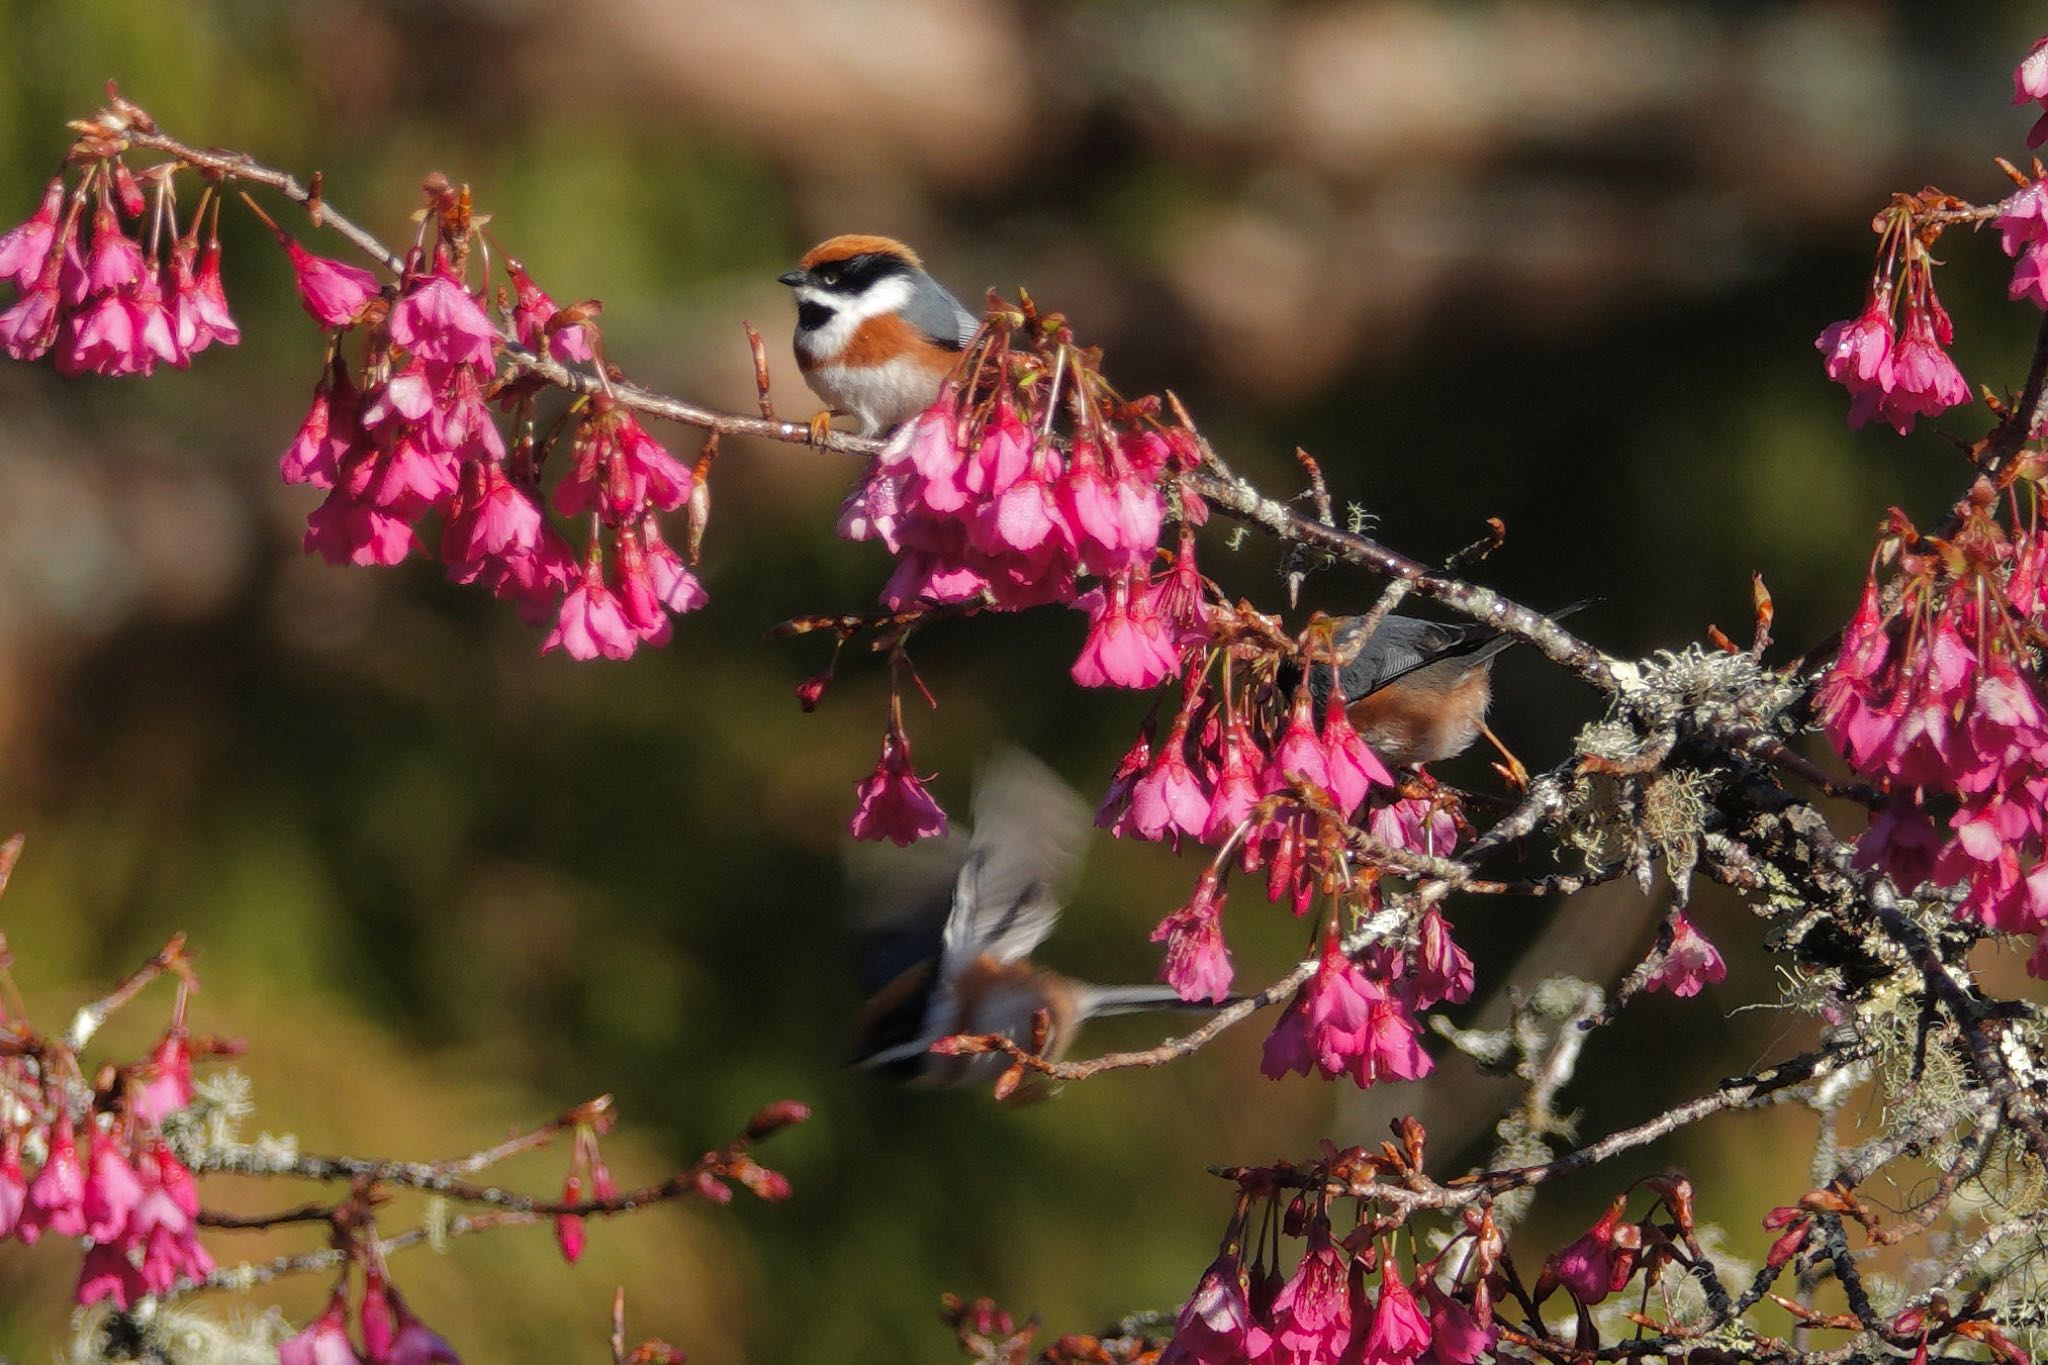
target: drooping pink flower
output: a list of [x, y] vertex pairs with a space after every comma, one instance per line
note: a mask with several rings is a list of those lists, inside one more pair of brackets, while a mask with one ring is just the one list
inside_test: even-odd
[[646, 551], [648, 579], [660, 603], [670, 612], [680, 614], [696, 610], [706, 605], [709, 600], [707, 592], [679, 555], [662, 539], [656, 520], [650, 516], [642, 523]]
[[396, 1332], [387, 1354], [378, 1360], [378, 1365], [460, 1365], [460, 1358], [450, 1343], [423, 1323], [394, 1289], [391, 1295], [396, 1314]]
[[122, 1310], [128, 1308], [151, 1292], [140, 1269], [130, 1260], [126, 1242], [98, 1241], [85, 1254], [75, 1292], [75, 1300], [82, 1308], [107, 1299]]
[[587, 564], [582, 578], [562, 602], [555, 626], [542, 645], [543, 654], [559, 647], [573, 659], [587, 661], [601, 656], [618, 661], [631, 657], [639, 642], [639, 634], [627, 620], [618, 600], [605, 584], [599, 566], [594, 562]]
[[946, 814], [930, 796], [913, 769], [908, 741], [893, 724], [884, 733], [880, 758], [874, 772], [857, 786], [858, 808], [849, 825], [854, 838], [876, 840], [887, 839], [902, 847], [923, 838], [943, 836], [949, 827]]
[[30, 217], [0, 237], [0, 281], [11, 281], [24, 290], [29, 289], [42, 275], [54, 241], [58, 220], [65, 200], [65, 185], [62, 176], [56, 176], [47, 183], [42, 201]]
[[1581, 1305], [1590, 1307], [1598, 1304], [1620, 1286], [1615, 1283], [1617, 1272], [1626, 1273], [1626, 1268], [1615, 1256], [1615, 1230], [1621, 1215], [1619, 1203], [1609, 1208], [1588, 1232], [1547, 1259], [1543, 1278], [1563, 1285]]
[[1467, 1307], [1453, 1299], [1437, 1286], [1433, 1278], [1426, 1275], [1417, 1283], [1423, 1300], [1429, 1307], [1430, 1348], [1423, 1357], [1426, 1365], [1473, 1365], [1493, 1349], [1498, 1337], [1497, 1328], [1481, 1326], [1477, 1318]]
[[1202, 834], [1203, 841], [1212, 844], [1222, 843], [1249, 817], [1261, 794], [1258, 777], [1265, 767], [1266, 757], [1241, 720], [1233, 719], [1227, 724], [1221, 744], [1222, 760], [1214, 775], [1208, 818]]
[[452, 578], [459, 582], [473, 582], [492, 562], [533, 553], [540, 541], [544, 517], [532, 495], [507, 478], [501, 465], [475, 460], [464, 467], [464, 483], [444, 522], [441, 553]]
[[1392, 777], [1382, 761], [1365, 743], [1350, 722], [1340, 694], [1333, 689], [1326, 708], [1321, 736], [1330, 793], [1340, 809], [1348, 818], [1362, 805], [1374, 787], [1389, 788], [1394, 785]]
[[391, 310], [388, 325], [393, 341], [431, 363], [443, 365], [465, 365], [486, 373], [495, 372], [493, 345], [497, 336], [485, 312], [438, 252], [432, 269], [410, 275]]
[[1934, 875], [1936, 857], [1943, 843], [1923, 805], [1909, 793], [1895, 793], [1873, 818], [1870, 826], [1858, 840], [1855, 865], [1863, 869], [1875, 868], [1888, 876], [1898, 888], [1909, 893]]
[[1306, 1249], [1294, 1275], [1281, 1288], [1272, 1305], [1272, 1365], [1330, 1365], [1342, 1355], [1352, 1327], [1347, 1258], [1331, 1237], [1327, 1221], [1319, 1218], [1311, 1225]]
[[1894, 335], [1889, 292], [1874, 293], [1859, 316], [1828, 325], [1816, 340], [1816, 347], [1824, 354], [1827, 377], [1847, 388], [1852, 400], [1848, 424], [1858, 430], [1879, 414], [1880, 403], [1893, 384], [1893, 358]]
[[1219, 888], [1218, 872], [1212, 867], [1204, 870], [1189, 904], [1168, 914], [1153, 931], [1150, 941], [1168, 944], [1159, 974], [1183, 1000], [1221, 1002], [1227, 997], [1234, 973], [1221, 927], [1221, 914], [1226, 898]]
[[28, 1188], [26, 1201], [17, 1223], [16, 1234], [23, 1243], [33, 1245], [45, 1231], [64, 1237], [79, 1237], [85, 1234], [86, 1220], [83, 1205], [85, 1174], [77, 1152], [72, 1122], [68, 1115], [60, 1115], [51, 1129], [44, 1164]]
[[1135, 833], [1146, 839], [1178, 838], [1182, 835], [1199, 838], [1209, 817], [1209, 803], [1186, 757], [1188, 716], [1184, 710], [1149, 768], [1131, 787], [1131, 823]]
[[24, 292], [9, 309], [0, 314], [0, 346], [13, 358], [24, 361], [34, 360], [49, 351], [54, 342], [59, 326], [58, 293], [55, 282], [38, 284]]
[[1891, 356], [1892, 384], [1879, 402], [1878, 413], [1902, 435], [1911, 432], [1918, 417], [1934, 416], [1971, 400], [1968, 384], [1944, 349], [1937, 332], [1942, 314], [1931, 315], [1909, 305], [1906, 323]]
[[513, 317], [515, 332], [522, 344], [538, 352], [544, 350], [557, 359], [569, 362], [590, 361], [593, 355], [587, 329], [579, 323], [560, 327], [550, 332], [547, 327], [559, 311], [550, 296], [537, 286], [519, 261], [507, 260], [505, 267], [514, 284], [515, 294]]
[[1353, 1057], [1363, 1052], [1370, 1007], [1377, 988], [1341, 950], [1334, 935], [1328, 935], [1316, 970], [1297, 992], [1263, 1045], [1261, 1071], [1275, 1080], [1291, 1072], [1307, 1075], [1313, 1066], [1329, 1077], [1346, 1074]]
[[118, 1239], [128, 1226], [130, 1216], [141, 1201], [143, 1188], [120, 1145], [110, 1133], [95, 1129], [90, 1139], [86, 1179], [80, 1203], [86, 1222], [86, 1235], [99, 1243]]
[[[2048, 101], [2048, 37], [2044, 37], [2036, 42], [2014, 70], [2014, 104], [2018, 105], [2039, 101]], [[2037, 140], [2030, 138], [2029, 146], [2038, 145]]]
[[1441, 803], [1422, 797], [1405, 797], [1374, 806], [1367, 814], [1367, 829], [1372, 836], [1392, 847], [1436, 857], [1447, 857], [1454, 851], [1459, 836], [1456, 821]]
[[0, 1240], [4, 1240], [16, 1227], [25, 1209], [28, 1188], [20, 1156], [21, 1139], [18, 1133], [10, 1131], [4, 1138], [0, 1138]]
[[1696, 995], [1706, 984], [1717, 983], [1726, 978], [1726, 967], [1721, 955], [1707, 939], [1697, 931], [1683, 912], [1675, 912], [1673, 919], [1673, 940], [1662, 960], [1645, 983], [1645, 989], [1667, 991], [1682, 998]]
[[1246, 1274], [1235, 1245], [1228, 1246], [1207, 1269], [1177, 1318], [1173, 1337], [1161, 1356], [1159, 1365], [1240, 1365], [1250, 1359], [1251, 1337], [1256, 1330], [1252, 1318]]
[[281, 1343], [278, 1349], [280, 1365], [361, 1365], [361, 1360], [348, 1336], [346, 1326], [346, 1301], [342, 1290], [336, 1289], [322, 1315], [299, 1333]]
[[1426, 1009], [1440, 1002], [1461, 1003], [1470, 999], [1475, 985], [1474, 964], [1452, 937], [1448, 922], [1433, 905], [1422, 917], [1410, 970], [1402, 984], [1409, 994], [1413, 1009]]
[[1350, 1348], [1343, 1354], [1344, 1365], [1409, 1365], [1430, 1346], [1430, 1322], [1399, 1273], [1392, 1254], [1383, 1254], [1380, 1265], [1383, 1281], [1370, 1321], [1361, 1321]]
[[1090, 613], [1090, 631], [1081, 651], [1070, 671], [1075, 683], [1085, 687], [1112, 685], [1138, 690], [1150, 689], [1178, 670], [1179, 656], [1151, 598], [1150, 589], [1141, 577], [1126, 575], [1084, 593], [1074, 604]]
[[387, 565], [399, 563], [409, 555], [416, 542], [409, 520], [384, 509], [356, 500], [347, 489], [338, 487], [307, 517], [307, 528], [302, 544], [305, 551], [321, 555], [330, 564]]
[[358, 1315], [366, 1357], [375, 1365], [387, 1365], [397, 1332], [395, 1304], [399, 1295], [375, 1266], [366, 1273], [364, 1289]]
[[[197, 322], [218, 344], [232, 346], [240, 341], [240, 329], [230, 312], [221, 273], [221, 250], [218, 240], [209, 240], [202, 249], [199, 257], [196, 281], [197, 294], [192, 304]], [[198, 345], [187, 348], [197, 351]]]
[[1309, 692], [1305, 687], [1298, 690], [1285, 728], [1276, 744], [1262, 779], [1264, 790], [1269, 793], [1291, 790], [1298, 781], [1328, 791], [1332, 783], [1329, 756], [1314, 726]]
[[86, 288], [92, 294], [112, 294], [141, 280], [146, 268], [141, 246], [122, 231], [104, 193], [94, 213], [92, 242], [86, 258]]
[[320, 326], [329, 330], [339, 330], [351, 326], [358, 320], [367, 304], [381, 293], [377, 277], [370, 271], [335, 260], [313, 256], [281, 230], [277, 235], [287, 254], [293, 268], [302, 305]]

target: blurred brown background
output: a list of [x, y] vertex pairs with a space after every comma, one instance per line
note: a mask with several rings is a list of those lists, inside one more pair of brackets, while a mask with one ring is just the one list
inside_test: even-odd
[[[1440, 558], [1503, 516], [1510, 539], [1483, 574], [1533, 604], [1605, 594], [1583, 631], [1634, 653], [1747, 626], [1749, 572], [1764, 571], [1795, 651], [1846, 617], [1884, 506], [1934, 515], [1961, 468], [1939, 434], [1851, 436], [1811, 339], [1860, 304], [1872, 213], [1894, 187], [1995, 196], [2032, 116], [2008, 107], [2009, 73], [2042, 21], [2019, 3], [1943, 13], [1890, 4], [950, 3], [946, 0], [403, 4], [0, 2], [0, 208], [21, 217], [108, 76], [175, 133], [325, 176], [332, 201], [394, 239], [428, 170], [471, 182], [497, 234], [559, 299], [602, 297], [611, 354], [644, 383], [736, 408], [753, 400], [741, 318], [768, 332], [785, 413], [813, 410], [784, 357], [792, 314], [773, 276], [820, 236], [874, 230], [910, 239], [962, 297], [1019, 285], [1071, 315], [1127, 393], [1172, 385], [1241, 468], [1290, 491], [1298, 442], [1398, 548]], [[1361, 1107], [1333, 1086], [1258, 1078], [1255, 1027], [1165, 1072], [1106, 1077], [1020, 1112], [973, 1094], [902, 1093], [838, 1066], [854, 1001], [843, 946], [838, 840], [882, 714], [880, 677], [857, 663], [811, 718], [790, 693], [823, 655], [761, 632], [796, 611], [862, 609], [886, 572], [877, 552], [830, 535], [849, 466], [802, 450], [728, 447], [704, 567], [714, 607], [628, 666], [546, 660], [510, 613], [417, 562], [392, 571], [333, 570], [296, 552], [310, 496], [275, 479], [321, 353], [274, 246], [240, 214], [228, 219], [227, 283], [249, 342], [152, 381], [59, 381], [43, 366], [0, 370], [0, 823], [31, 837], [0, 922], [47, 1023], [183, 927], [202, 951], [198, 1027], [249, 1035], [259, 1126], [296, 1133], [309, 1150], [430, 1157], [465, 1151], [601, 1090], [628, 1116], [611, 1161], [623, 1182], [656, 1177], [783, 1095], [815, 1103], [818, 1118], [768, 1153], [797, 1186], [788, 1205], [668, 1209], [593, 1230], [585, 1262], [565, 1271], [544, 1231], [495, 1234], [396, 1267], [416, 1307], [475, 1360], [599, 1360], [611, 1285], [626, 1283], [635, 1331], [670, 1336], [702, 1363], [949, 1358], [931, 1311], [941, 1290], [990, 1295], [1068, 1330], [1180, 1301], [1209, 1256], [1228, 1204], [1205, 1164], [1307, 1155], [1320, 1136], [1376, 1141], [1386, 1106], [1468, 1114], [1436, 1154], [1446, 1167], [1484, 1152], [1469, 1066]], [[943, 708], [911, 717], [920, 759], [959, 812], [977, 759], [1002, 738], [1032, 746], [1092, 794], [1128, 742], [1145, 699], [1081, 694], [1066, 679], [1081, 619], [1045, 611], [935, 634], [919, 660]], [[1777, 990], [1741, 909], [1710, 901], [1700, 916], [1735, 970], [1702, 1001], [1649, 1000], [1592, 1045], [1572, 1091], [1588, 1132], [1636, 1120], [1790, 1045], [1787, 1015], [1728, 1011]], [[1682, 1160], [1740, 1251], [1762, 1248], [1754, 1215], [1802, 1190], [1810, 1114], [1715, 1121], [1681, 1146], [1558, 1189], [1530, 1244], [1573, 1236], [1627, 1175]], [[1050, 959], [1101, 980], [1151, 975], [1150, 925], [1184, 897], [1193, 872], [1157, 848], [1101, 845]], [[2016, 383], [2033, 319], [2002, 305], [2004, 270], [1989, 241], [1954, 240], [1942, 282], [1972, 382]], [[0, 1350], [45, 1360], [66, 1334], [70, 1252], [0, 1247]], [[1591, 699], [1533, 658], [1510, 657], [1495, 722], [1535, 766], [1559, 756]], [[1560, 911], [1543, 904], [1454, 905], [1458, 929], [1494, 985]], [[1278, 974], [1303, 934], [1247, 888], [1230, 909], [1244, 978]], [[1632, 952], [1648, 943], [1650, 906], [1613, 891], [1565, 910], [1579, 941]], [[1203, 563], [1237, 590], [1279, 600], [1270, 549], [1216, 531]], [[1376, 585], [1330, 573], [1303, 603], [1357, 609]], [[223, 1261], [307, 1244], [219, 1236]], [[324, 1287], [297, 1283], [273, 1297], [303, 1321]], [[1093, 1044], [1148, 1042], [1157, 1023], [1126, 1020]], [[523, 1169], [550, 1189], [566, 1154]], [[1476, 755], [1448, 775], [1489, 784]]]

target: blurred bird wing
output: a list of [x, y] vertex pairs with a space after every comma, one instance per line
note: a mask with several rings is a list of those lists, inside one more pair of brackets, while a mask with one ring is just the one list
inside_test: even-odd
[[952, 350], [963, 350], [980, 327], [981, 317], [970, 313], [948, 290], [927, 275], [919, 281], [901, 311], [903, 318], [925, 335], [936, 345]]
[[968, 839], [957, 829], [946, 837], [918, 841], [906, 848], [868, 843], [850, 843], [843, 853], [854, 900], [853, 927], [859, 984], [864, 995], [875, 995], [923, 963], [929, 968], [940, 956], [945, 927], [953, 905], [954, 889], [968, 850]]
[[1030, 954], [1051, 931], [1079, 862], [1091, 815], [1079, 795], [1039, 761], [1019, 750], [1007, 750], [996, 756], [978, 787], [973, 808], [973, 831], [954, 886], [952, 904], [942, 935], [941, 978], [948, 981], [983, 954], [1000, 963], [1014, 962]]

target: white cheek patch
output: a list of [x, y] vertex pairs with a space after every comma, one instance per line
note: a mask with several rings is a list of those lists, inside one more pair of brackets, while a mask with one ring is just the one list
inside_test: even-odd
[[809, 355], [822, 358], [837, 355], [852, 339], [859, 326], [868, 319], [900, 311], [912, 297], [912, 278], [902, 275], [890, 275], [879, 280], [859, 295], [843, 296], [802, 284], [791, 291], [799, 304], [812, 303], [832, 310], [832, 314], [821, 326], [797, 332], [797, 344]]

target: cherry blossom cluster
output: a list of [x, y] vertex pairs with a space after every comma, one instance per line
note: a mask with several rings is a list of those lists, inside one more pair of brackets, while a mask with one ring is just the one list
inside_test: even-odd
[[[610, 395], [608, 371], [598, 365], [599, 393], [577, 396], [566, 415], [541, 427], [535, 405], [541, 381], [500, 373], [505, 344], [564, 362], [593, 362], [597, 354], [596, 302], [559, 308], [516, 260], [505, 259], [495, 295], [491, 254], [467, 193], [437, 176], [427, 180], [424, 227], [389, 285], [371, 270], [313, 254], [247, 200], [279, 237], [306, 311], [331, 336], [312, 402], [279, 467], [285, 481], [325, 490], [326, 498], [308, 518], [304, 547], [336, 564], [393, 565], [424, 549], [439, 556], [450, 578], [511, 600], [530, 624], [551, 624], [542, 649], [619, 660], [670, 637], [672, 616], [703, 606], [706, 594], [685, 559], [665, 539], [660, 515], [688, 508], [691, 562], [709, 510], [703, 478], [711, 451], [693, 468], [674, 456]], [[143, 112], [120, 99], [87, 124], [70, 157], [84, 168], [74, 186], [58, 175], [29, 219], [0, 237], [0, 277], [16, 286], [16, 301], [0, 317], [0, 348], [25, 361], [50, 353], [61, 374], [149, 374], [159, 362], [182, 366], [206, 346], [239, 341], [222, 285], [217, 227], [225, 172], [212, 166], [199, 205], [180, 234], [174, 188], [186, 163], [173, 159], [132, 174], [124, 160], [127, 133], [154, 128]]]
[[0, 236], [0, 280], [15, 286], [14, 303], [0, 314], [0, 349], [19, 361], [49, 356], [62, 375], [150, 375], [160, 363], [185, 368], [193, 356], [215, 344], [234, 346], [241, 337], [225, 297], [217, 232], [219, 201], [212, 186], [207, 186], [181, 234], [175, 197], [176, 177], [168, 163], [149, 169], [147, 192], [118, 153], [87, 154], [75, 185], [61, 173], [49, 180], [40, 204], [27, 220]]
[[[1330, 1200], [1321, 1189], [1292, 1195], [1265, 1183], [1266, 1172], [1248, 1173], [1217, 1257], [1204, 1271], [1178, 1316], [1159, 1365], [1414, 1365], [1471, 1365], [1492, 1351], [1499, 1333], [1493, 1306], [1505, 1287], [1500, 1268], [1504, 1240], [1487, 1212], [1474, 1208], [1435, 1254], [1403, 1265], [1394, 1240], [1400, 1222], [1363, 1214], [1340, 1235], [1331, 1215]], [[1332, 1155], [1329, 1165], [1348, 1167], [1405, 1160], [1390, 1143], [1385, 1157], [1367, 1157], [1360, 1148]], [[1420, 1127], [1409, 1120], [1404, 1130], [1419, 1154]], [[1298, 1258], [1286, 1254], [1289, 1240], [1301, 1242]]]
[[[2043, 707], [2037, 648], [2047, 610], [2048, 535], [2039, 523], [2039, 485], [2023, 476], [2002, 492], [1981, 477], [1956, 512], [1957, 531], [1946, 539], [1921, 535], [1898, 509], [1891, 513], [1859, 605], [1819, 691], [1818, 704], [1828, 735], [1854, 770], [1875, 782], [1888, 797], [1859, 843], [1859, 858], [1909, 890], [1926, 882], [1968, 886], [1957, 912], [1997, 932], [2038, 936], [2029, 971], [2048, 976], [2048, 862], [2042, 858], [2048, 827], [2048, 710]], [[1881, 584], [1878, 567], [1891, 568]]]
[[[1340, 694], [1311, 685], [1317, 670], [1300, 665], [1329, 655], [1333, 624], [1320, 618], [1293, 641], [1246, 608], [1203, 604], [1199, 578], [1184, 588], [1204, 633], [1187, 641], [1179, 702], [1161, 737], [1156, 710], [1116, 772], [1097, 819], [1118, 836], [1180, 844], [1185, 839], [1217, 849], [1189, 901], [1158, 924], [1152, 939], [1166, 945], [1161, 975], [1187, 1000], [1222, 1001], [1234, 977], [1222, 928], [1229, 875], [1259, 876], [1268, 899], [1305, 916], [1321, 894], [1331, 907], [1320, 962], [1267, 1040], [1264, 1068], [1274, 1078], [1292, 1071], [1350, 1077], [1362, 1086], [1383, 1078], [1415, 1079], [1431, 1071], [1414, 1015], [1440, 1002], [1469, 999], [1472, 967], [1434, 906], [1414, 923], [1408, 943], [1383, 942], [1356, 961], [1339, 947], [1350, 922], [1379, 908], [1377, 853], [1448, 857], [1460, 837], [1454, 798], [1422, 773], [1401, 785], [1353, 727]], [[1178, 578], [1186, 561], [1184, 548], [1168, 573]]]
[[[6, 1030], [7, 1046], [0, 1050], [0, 1236], [33, 1246], [45, 1238], [87, 1244], [74, 1294], [80, 1306], [108, 1300], [122, 1309], [213, 1270], [213, 1260], [198, 1239], [198, 1200], [195, 1178], [165, 1137], [163, 1124], [193, 1101], [193, 1042], [184, 1025], [185, 991], [181, 984], [172, 1021], [146, 1059], [126, 1065], [107, 1065], [89, 1085], [71, 1046], [35, 1032], [28, 1021], [0, 1006], [0, 1029]], [[176, 944], [158, 962], [190, 977]]]
[[460, 1358], [450, 1343], [415, 1315], [395, 1285], [390, 1284], [381, 1267], [370, 1267], [363, 1275], [363, 1288], [352, 1313], [361, 1339], [360, 1349], [350, 1335], [349, 1275], [342, 1275], [320, 1316], [279, 1346], [279, 1365], [460, 1365]]
[[[1186, 433], [1159, 425], [1157, 400], [1126, 401], [1103, 379], [1097, 354], [1076, 345], [1061, 318], [1040, 315], [1028, 304], [997, 306], [931, 407], [900, 428], [873, 460], [842, 508], [838, 530], [846, 539], [879, 541], [897, 561], [880, 597], [890, 609], [986, 601], [1002, 611], [1057, 602], [1087, 606], [1094, 625], [1073, 674], [1083, 685], [1153, 686], [1175, 670], [1177, 659], [1161, 615], [1152, 569], [1167, 505], [1159, 481], [1192, 458]], [[1085, 598], [1078, 583], [1085, 574], [1100, 581]]]
[[1932, 245], [1941, 227], [1922, 218], [1927, 196], [1901, 196], [1876, 217], [1880, 245], [1864, 308], [1856, 317], [1830, 324], [1816, 339], [1829, 378], [1843, 385], [1851, 395], [1849, 426], [1859, 429], [1875, 418], [1890, 424], [1902, 435], [1911, 431], [1918, 417], [1934, 416], [1970, 400], [1969, 386], [1944, 348], [1953, 342], [1953, 323], [1934, 290]]
[[[494, 322], [472, 274], [490, 270], [466, 195], [435, 179], [426, 186], [435, 238], [412, 249], [395, 290], [385, 291], [370, 271], [311, 255], [279, 229], [306, 311], [333, 336], [310, 409], [280, 465], [284, 479], [326, 490], [326, 500], [309, 516], [305, 547], [334, 563], [394, 564], [426, 544], [421, 524], [438, 518], [437, 552], [453, 581], [482, 584], [533, 624], [553, 623], [542, 650], [561, 649], [576, 659], [630, 657], [642, 643], [663, 644], [671, 634], [670, 616], [702, 606], [706, 595], [687, 565], [664, 538], [658, 516], [691, 505], [698, 474], [654, 440], [635, 415], [604, 394], [582, 398], [544, 435], [537, 435], [533, 385], [499, 381], [498, 348], [507, 335], [534, 352], [580, 362], [593, 358], [594, 304], [559, 310], [516, 260], [503, 262], [510, 288], [498, 291], [500, 318]], [[548, 459], [567, 446], [550, 498], [556, 514], [588, 526], [581, 554], [547, 513], [543, 497]], [[512, 410], [516, 435], [509, 448], [491, 400]]]

